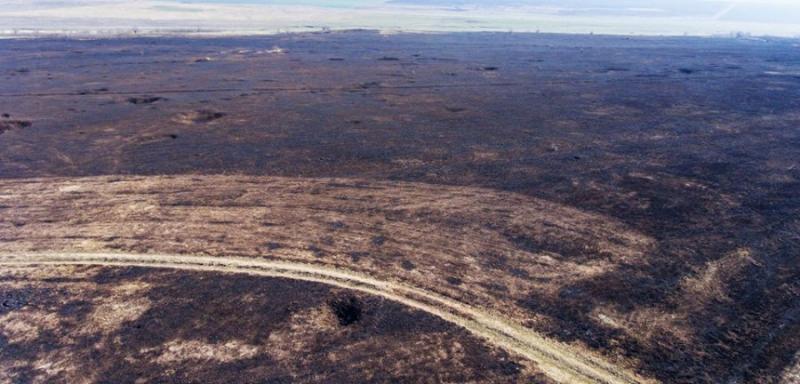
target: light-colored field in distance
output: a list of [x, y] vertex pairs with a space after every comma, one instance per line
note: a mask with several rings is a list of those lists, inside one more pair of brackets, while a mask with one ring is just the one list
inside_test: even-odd
[[395, 0], [341, 1], [306, 0], [301, 2], [240, 0], [202, 0], [180, 1], [161, 0], [127, 1], [113, 0], [43, 1], [9, 0], [0, 9], [0, 36], [11, 37], [62, 34], [78, 36], [98, 36], [140, 34], [249, 35], [329, 29], [375, 29], [387, 32], [405, 31], [424, 32], [494, 31], [660, 35], [727, 35], [741, 32], [749, 34], [791, 37], [800, 36], [799, 6], [784, 2], [737, 2], [715, 1], [691, 2], [648, 2], [647, 7], [633, 6], [627, 2], [601, 0], [562, 2], [541, 0], [488, 2]]

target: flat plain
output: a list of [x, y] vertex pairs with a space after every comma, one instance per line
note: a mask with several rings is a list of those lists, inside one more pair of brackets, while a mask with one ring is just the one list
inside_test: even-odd
[[797, 41], [777, 39], [662, 38], [480, 33], [383, 35], [367, 31], [258, 37], [2, 40], [0, 46], [0, 367], [7, 382], [243, 381], [270, 382], [627, 382], [790, 383], [800, 377], [800, 119], [800, 48]]

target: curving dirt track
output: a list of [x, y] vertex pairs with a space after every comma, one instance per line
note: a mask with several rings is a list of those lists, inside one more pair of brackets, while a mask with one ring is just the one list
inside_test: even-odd
[[14, 264], [44, 263], [148, 266], [240, 272], [315, 281], [376, 294], [425, 311], [459, 325], [492, 342], [532, 360], [552, 378], [565, 382], [633, 383], [645, 380], [617, 366], [626, 366], [625, 360], [608, 363], [579, 345], [567, 345], [543, 337], [534, 331], [537, 323], [549, 321], [525, 310], [518, 302], [532, 290], [557, 289], [558, 285], [611, 268], [646, 251], [651, 241], [614, 220], [525, 196], [480, 188], [437, 186], [420, 183], [370, 182], [362, 180], [227, 176], [111, 177], [36, 179], [0, 181], [0, 202], [5, 218], [0, 224], [2, 262]]
[[537, 384], [553, 383], [534, 363], [483, 340], [463, 328], [428, 313], [376, 295], [312, 281], [237, 273], [146, 267], [85, 265], [3, 264], [0, 268], [0, 383], [122, 383], [145, 382], [172, 383], [376, 383], [417, 382]]
[[327, 284], [380, 296], [429, 313], [462, 327], [493, 344], [536, 362], [538, 367], [556, 381], [568, 383], [636, 383], [644, 381], [636, 376], [609, 364], [596, 357], [572, 349], [565, 345], [545, 338], [510, 321], [495, 313], [490, 313], [431, 292], [394, 282], [377, 280], [357, 273], [309, 264], [229, 258], [221, 258], [179, 255], [145, 255], [101, 253], [43, 253], [16, 253], [0, 255], [0, 265], [90, 265], [169, 268], [188, 270], [242, 273], [262, 276], [288, 278]]

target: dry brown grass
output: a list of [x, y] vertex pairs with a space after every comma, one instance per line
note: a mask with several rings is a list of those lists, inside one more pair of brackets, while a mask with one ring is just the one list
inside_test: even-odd
[[[534, 326], [547, 318], [534, 317], [518, 304], [533, 290], [556, 294], [562, 286], [615, 268], [618, 264], [637, 259], [651, 246], [652, 240], [608, 218], [525, 196], [479, 188], [437, 186], [415, 183], [370, 182], [364, 180], [221, 176], [182, 176], [178, 177], [100, 177], [69, 179], [37, 179], [0, 182], [1, 203], [10, 206], [11, 218], [0, 227], [0, 234], [14, 241], [3, 243], [2, 252], [51, 251], [86, 252], [120, 251], [144, 254], [203, 254], [263, 258], [342, 268], [387, 281], [397, 281], [439, 296], [499, 314], [513, 322]], [[113, 318], [126, 318], [121, 312]]]

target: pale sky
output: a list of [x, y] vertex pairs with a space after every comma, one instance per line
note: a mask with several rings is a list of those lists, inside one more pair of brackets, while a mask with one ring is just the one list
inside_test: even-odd
[[800, 37], [800, 0], [576, 0], [0, 0], [0, 34], [5, 36], [49, 33], [86, 34], [145, 33], [263, 34], [276, 32], [314, 30], [323, 28], [338, 29], [366, 28], [392, 32], [403, 31], [426, 32], [449, 31], [497, 31], [631, 34], [644, 35], [721, 35], [742, 32], [758, 35]]

